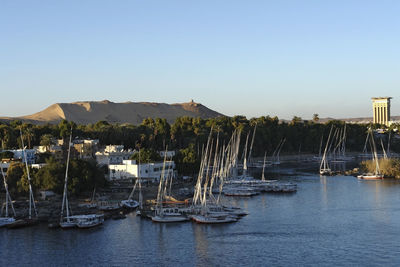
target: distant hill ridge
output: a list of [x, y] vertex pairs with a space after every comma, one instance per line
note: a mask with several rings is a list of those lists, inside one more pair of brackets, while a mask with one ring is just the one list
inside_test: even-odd
[[199, 103], [193, 101], [186, 103], [169, 104], [163, 103], [139, 102], [132, 102], [116, 103], [106, 100], [102, 101], [88, 101], [68, 103], [58, 103], [50, 106], [44, 110], [34, 114], [20, 117], [8, 118], [0, 118], [2, 121], [19, 120], [25, 121], [37, 124], [42, 124], [49, 123], [54, 124], [59, 122], [64, 119], [79, 124], [84, 124], [95, 123], [99, 121], [107, 121], [111, 123], [125, 123], [140, 124], [144, 119], [149, 117], [154, 118], [164, 118], [170, 123], [174, 122], [177, 117], [185, 116], [196, 117], [200, 117], [205, 119], [218, 117], [224, 115], [210, 109]]

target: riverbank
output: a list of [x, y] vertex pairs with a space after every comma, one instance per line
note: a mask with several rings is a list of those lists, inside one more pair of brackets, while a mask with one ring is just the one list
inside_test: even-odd
[[[127, 199], [132, 190], [133, 186], [131, 180], [113, 182], [109, 187], [97, 192], [94, 201], [84, 196], [82, 197], [75, 197], [69, 196], [69, 206], [70, 204], [72, 214], [77, 215], [81, 214], [98, 213], [104, 214], [106, 219], [110, 218], [111, 216], [125, 210], [121, 207], [108, 211], [103, 211], [97, 208], [90, 208], [86, 205], [81, 204], [98, 203], [105, 203], [118, 205], [121, 200]], [[38, 218], [41, 223], [50, 223], [59, 221], [60, 217], [62, 201], [62, 195], [56, 195], [46, 200], [39, 200], [39, 196], [35, 197], [36, 201], [35, 202], [38, 214]], [[185, 181], [175, 181], [171, 188], [171, 194], [178, 200], [183, 200], [190, 196], [191, 190], [193, 187], [193, 181], [183, 182]], [[29, 203], [27, 199], [21, 198], [13, 202], [17, 218], [23, 218], [28, 216], [29, 208]], [[153, 200], [157, 198], [158, 184], [149, 184], [142, 187], [143, 200]], [[137, 189], [133, 196], [133, 199], [138, 199], [138, 189]], [[2, 198], [1, 203], [5, 202]]]
[[[378, 160], [378, 164], [380, 173], [384, 175], [385, 177], [392, 178], [400, 179], [400, 159], [394, 158], [382, 158]], [[377, 165], [376, 165], [375, 161], [371, 160], [366, 160], [368, 161], [362, 161], [360, 164], [360, 168], [363, 172], [370, 173], [375, 173]]]

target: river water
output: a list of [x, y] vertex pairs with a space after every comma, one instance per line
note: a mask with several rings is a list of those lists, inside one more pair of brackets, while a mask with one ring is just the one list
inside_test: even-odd
[[44, 225], [14, 230], [0, 229], [0, 266], [43, 265], [57, 266], [61, 265], [98, 266], [227, 266], [235, 265], [252, 266], [293, 266], [304, 265], [327, 266], [359, 265], [368, 266], [375, 265], [400, 266], [400, 183], [394, 180], [374, 181], [360, 181], [353, 177], [338, 176], [325, 177], [304, 173], [291, 175], [280, 174], [278, 178], [298, 183], [298, 192], [293, 194], [264, 194], [250, 198], [229, 198], [228, 200], [246, 210], [250, 214], [236, 223], [221, 225], [199, 225], [191, 222], [175, 224], [159, 224], [137, 217], [133, 213], [123, 220], [108, 220], [101, 228], [85, 230], [75, 230], [49, 229]]

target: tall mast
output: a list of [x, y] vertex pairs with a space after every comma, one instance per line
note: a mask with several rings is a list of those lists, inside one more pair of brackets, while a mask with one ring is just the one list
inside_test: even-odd
[[38, 216], [34, 200], [33, 192], [31, 184], [31, 180], [29, 170], [25, 148], [23, 139], [22, 132], [21, 128], [20, 127], [20, 132], [21, 142], [23, 150], [23, 154], [25, 162], [27, 174], [28, 181], [29, 187], [29, 219], [32, 219], [32, 206], [33, 206], [36, 218]]
[[70, 216], [69, 211], [69, 205], [67, 195], [68, 185], [67, 187], [68, 179], [68, 172], [69, 166], [70, 154], [72, 138], [72, 126], [71, 129], [70, 137], [69, 141], [68, 146], [68, 151], [66, 168], [65, 177], [64, 188], [62, 205], [61, 212], [61, 219], [63, 218], [64, 208], [65, 206], [66, 208], [66, 214], [67, 218]]
[[265, 181], [265, 168], [266, 156], [266, 152], [265, 150], [263, 164], [262, 175], [262, 179], [260, 180]]
[[285, 137], [282, 141], [282, 142], [277, 153], [277, 161], [279, 164], [280, 161], [280, 157], [279, 159], [280, 153], [280, 152], [286, 140], [286, 139]]
[[376, 146], [374, 138], [374, 135], [372, 131], [371, 133], [371, 137], [373, 152], [375, 164], [375, 175], [376, 175], [380, 174], [380, 170], [378, 158]]
[[213, 186], [215, 177], [217, 174], [219, 162], [219, 133], [218, 133], [216, 145], [214, 158], [212, 174], [211, 175], [211, 179], [209, 189], [209, 194], [210, 198], [213, 198], [212, 188]]
[[257, 127], [257, 124], [255, 124], [253, 133], [252, 137], [251, 146], [250, 144], [250, 149], [248, 157], [248, 162], [250, 162], [251, 161], [252, 151], [254, 143], [255, 135]]
[[157, 198], [157, 209], [158, 215], [161, 211], [162, 207], [162, 192], [164, 180], [166, 163], [167, 147], [166, 148], [164, 156], [163, 168], [162, 171], [159, 184]]
[[142, 204], [143, 198], [142, 194], [141, 181], [141, 176], [140, 167], [141, 161], [140, 152], [140, 148], [139, 150], [139, 158], [138, 173], [139, 189], [139, 207], [141, 210], [143, 206]]
[[390, 158], [390, 149], [391, 135], [391, 133], [393, 132], [389, 131], [388, 143], [386, 153], [387, 151], [387, 154]]
[[333, 125], [332, 125], [329, 133], [327, 141], [324, 152], [322, 159], [321, 158], [320, 170], [322, 169], [326, 170], [328, 167], [328, 165], [326, 157], [327, 152], [330, 141], [331, 134], [333, 129]]
[[5, 216], [8, 217], [9, 215], [8, 208], [9, 204], [9, 202], [12, 209], [14, 216], [15, 217], [16, 217], [16, 213], [12, 202], [11, 197], [8, 190], [8, 186], [4, 172], [2, 166], [0, 166], [1, 171], [3, 179], [4, 185], [6, 192], [6, 212]]
[[246, 176], [247, 172], [247, 149], [249, 136], [250, 132], [247, 135], [246, 141], [244, 149], [243, 167], [243, 176]]

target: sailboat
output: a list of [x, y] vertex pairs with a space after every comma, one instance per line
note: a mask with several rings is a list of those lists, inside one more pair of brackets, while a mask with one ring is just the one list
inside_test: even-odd
[[253, 138], [251, 144], [249, 156], [247, 156], [247, 148], [249, 135], [248, 133], [244, 149], [243, 167], [243, 171], [242, 175], [237, 178], [244, 179], [248, 179], [252, 180], [253, 178], [252, 176], [248, 175], [248, 170], [251, 157], [252, 146], [254, 142], [254, 135], [253, 133]]
[[280, 165], [281, 161], [280, 163], [280, 153], [283, 146], [286, 140], [286, 138], [283, 138], [278, 145], [275, 150], [272, 156], [272, 165]]
[[[38, 223], [38, 214], [36, 208], [33, 192], [31, 184], [31, 181], [27, 159], [24, 143], [22, 135], [22, 130], [20, 129], [21, 142], [23, 151], [23, 155], [25, 163], [27, 174], [29, 189], [29, 209], [28, 218], [25, 218], [17, 220], [12, 223], [8, 224], [7, 227], [11, 229], [23, 227], [30, 226], [34, 225]], [[35, 217], [32, 217], [32, 207], [34, 212]]]
[[[209, 172], [204, 173], [202, 170], [207, 169], [210, 165], [213, 152], [213, 146], [211, 140], [212, 128], [207, 143], [206, 150], [201, 161], [200, 170], [194, 193], [192, 210], [194, 214], [189, 217], [197, 223], [211, 224], [235, 222], [238, 220], [238, 216], [232, 211], [225, 211], [223, 206], [219, 204], [219, 196], [216, 201], [212, 195], [212, 187], [213, 181], [218, 173], [217, 171], [212, 174], [210, 180]], [[230, 145], [230, 149], [224, 150], [229, 152], [228, 156], [229, 160], [226, 165], [228, 169], [224, 172], [228, 175], [230, 167], [234, 171], [236, 164], [238, 148], [238, 144], [240, 139], [240, 132], [234, 132], [231, 139]], [[216, 143], [214, 164], [218, 166], [216, 158], [218, 154], [218, 138]], [[221, 195], [223, 181], [221, 179], [220, 190]], [[202, 188], [203, 178], [205, 178], [203, 187]], [[199, 201], [201, 205], [197, 205]], [[208, 198], [206, 197], [208, 192]]]
[[320, 171], [319, 169], [320, 175], [332, 175], [332, 170], [330, 169], [327, 157], [328, 148], [330, 143], [330, 139], [333, 128], [333, 125], [330, 130], [330, 132], [327, 141], [322, 158], [320, 164]]
[[252, 135], [252, 139], [248, 156], [247, 163], [247, 167], [250, 168], [255, 168], [259, 167], [257, 163], [253, 161], [252, 154], [254, 143], [255, 137], [257, 126], [257, 124], [255, 124], [253, 133]]
[[373, 129], [369, 129], [370, 133], [369, 135], [370, 137], [370, 142], [373, 152], [373, 161], [375, 164], [375, 172], [373, 173], [362, 174], [357, 176], [358, 179], [365, 180], [379, 180], [384, 178], [384, 175], [381, 173], [379, 165], [379, 161], [377, 153], [376, 144], [375, 146], [374, 136], [372, 130]]
[[139, 206], [139, 202], [135, 200], [132, 199], [136, 188], [139, 182], [139, 188], [141, 188], [141, 182], [140, 163], [140, 148], [139, 150], [139, 156], [138, 173], [138, 177], [128, 198], [129, 199], [123, 200], [120, 202], [121, 206], [128, 209], [134, 209], [138, 207]]
[[180, 222], [188, 221], [190, 219], [180, 212], [178, 208], [171, 208], [163, 207], [163, 202], [166, 197], [166, 191], [168, 183], [168, 177], [165, 172], [170, 173], [169, 169], [171, 165], [168, 163], [168, 171], [166, 171], [166, 157], [167, 153], [165, 153], [164, 158], [163, 167], [161, 175], [158, 189], [156, 209], [155, 210], [155, 215], [151, 217], [152, 221], [155, 222], [165, 223]]
[[130, 209], [134, 209], [138, 207], [139, 206], [139, 202], [133, 199], [132, 198], [135, 190], [137, 186], [138, 182], [140, 178], [138, 178], [135, 183], [133, 188], [128, 198], [128, 199], [123, 200], [122, 199], [120, 203], [123, 208]]
[[265, 181], [265, 173], [266, 159], [266, 153], [265, 151], [264, 156], [263, 162], [262, 175], [261, 180], [264, 181]]
[[[5, 201], [6, 199], [5, 206], [5, 217], [0, 217], [0, 227], [2, 227], [15, 222], [15, 219], [16, 215], [12, 201], [8, 190], [8, 186], [4, 172], [2, 167], [0, 166], [1, 171], [4, 183], [4, 185], [6, 192], [6, 196]], [[9, 207], [10, 205], [13, 212], [14, 217], [10, 217], [9, 214]]]
[[[69, 203], [67, 195], [68, 193], [68, 173], [70, 157], [70, 153], [72, 142], [72, 128], [71, 131], [71, 135], [70, 135], [67, 159], [65, 178], [63, 197], [60, 222], [59, 224], [61, 228], [72, 228], [76, 227], [83, 228], [88, 228], [100, 225], [104, 222], [104, 215], [100, 214], [76, 215], [71, 215]], [[66, 212], [66, 216], [64, 216], [64, 208]]]
[[87, 202], [78, 204], [78, 207], [82, 208], [86, 208], [91, 209], [97, 208], [97, 203], [95, 201], [96, 191], [96, 187], [94, 187], [94, 188], [90, 202]]
[[[72, 217], [70, 213], [70, 208], [67, 195], [68, 188], [67, 190], [68, 178], [68, 172], [70, 156], [71, 145], [72, 137], [72, 131], [71, 133], [69, 143], [67, 159], [64, 188], [62, 205], [61, 210], [61, 215], [60, 222], [59, 224], [61, 228], [68, 228], [75, 227], [77, 222], [76, 223], [76, 218]], [[66, 211], [66, 216], [64, 216], [64, 207]]]

